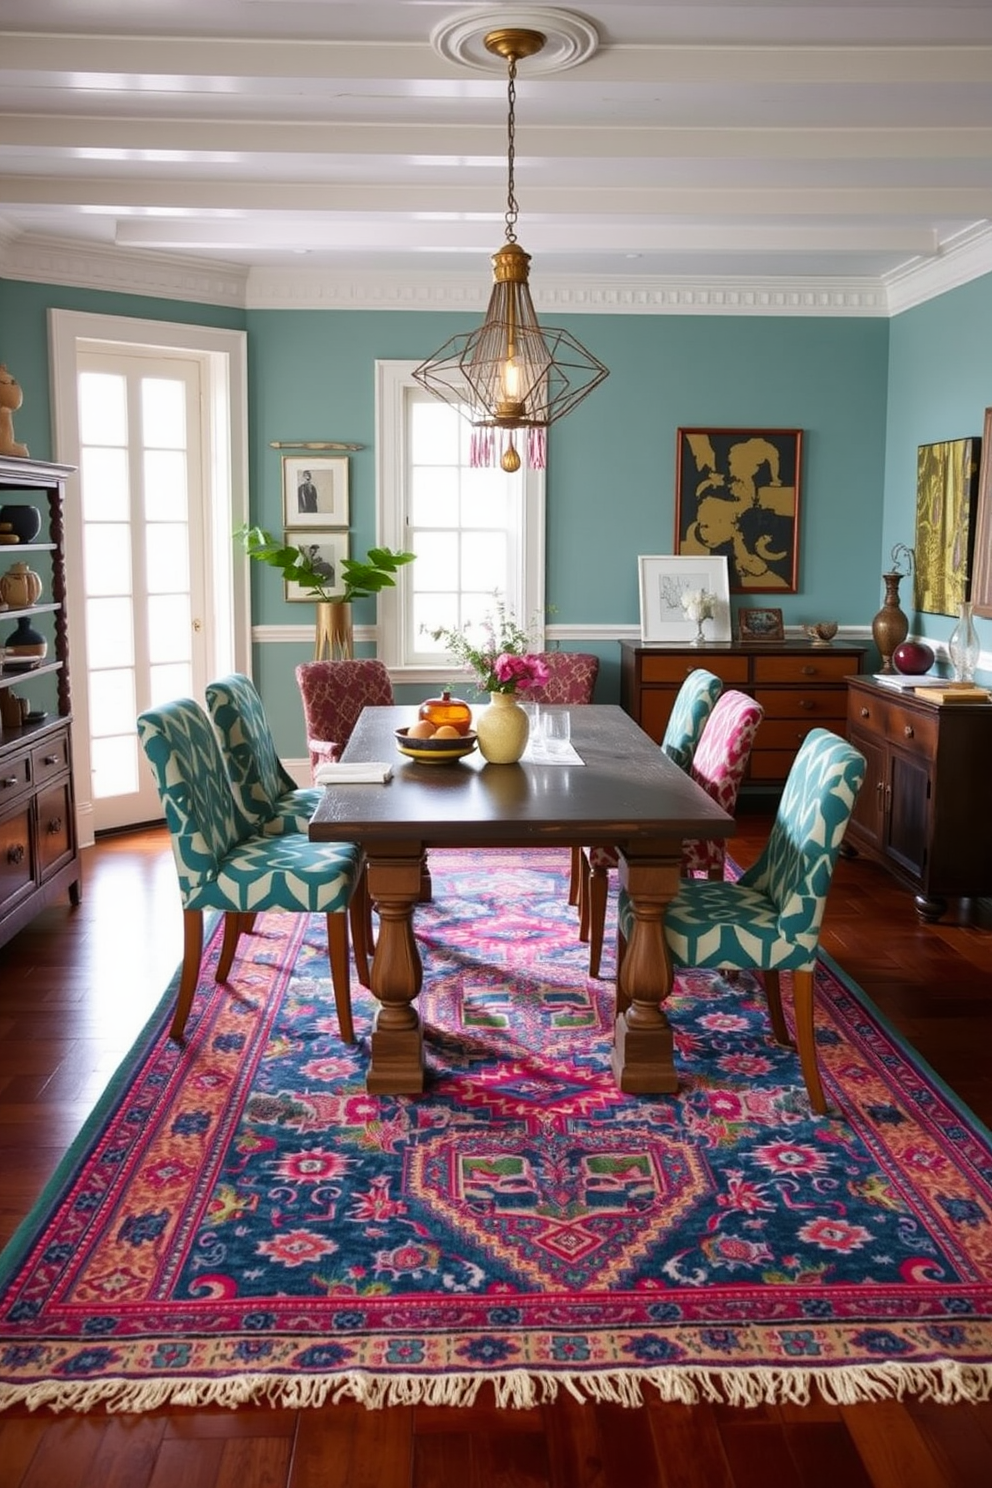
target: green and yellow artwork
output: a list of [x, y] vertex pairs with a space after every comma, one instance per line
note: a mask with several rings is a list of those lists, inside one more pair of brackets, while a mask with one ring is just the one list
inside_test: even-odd
[[914, 606], [920, 612], [948, 615], [958, 615], [961, 603], [969, 597], [974, 531], [973, 516], [977, 490], [982, 439], [973, 437], [918, 446], [915, 548]]

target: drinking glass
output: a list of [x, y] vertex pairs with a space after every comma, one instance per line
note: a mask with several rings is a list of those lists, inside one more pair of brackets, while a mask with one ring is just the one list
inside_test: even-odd
[[570, 714], [568, 710], [552, 710], [544, 709], [542, 720], [542, 734], [544, 751], [549, 758], [560, 757], [570, 753]]

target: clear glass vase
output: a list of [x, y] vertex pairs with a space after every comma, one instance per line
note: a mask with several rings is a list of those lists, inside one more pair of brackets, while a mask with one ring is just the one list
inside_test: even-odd
[[972, 616], [972, 604], [966, 601], [961, 604], [959, 618], [948, 641], [948, 652], [955, 680], [972, 684], [980, 653], [980, 647]]

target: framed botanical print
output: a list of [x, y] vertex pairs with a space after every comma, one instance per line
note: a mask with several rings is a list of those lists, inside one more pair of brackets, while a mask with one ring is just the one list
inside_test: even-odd
[[702, 593], [709, 597], [711, 613], [704, 620], [705, 640], [724, 642], [731, 640], [731, 624], [726, 560], [722, 557], [695, 557], [664, 555], [641, 555], [638, 559], [642, 641], [647, 643], [656, 642], [684, 643], [696, 639], [698, 626], [686, 609], [685, 596]]
[[677, 554], [726, 557], [732, 593], [796, 592], [798, 581], [799, 527], [802, 431], [793, 429], [680, 428], [677, 433], [675, 546]]
[[299, 456], [283, 456], [283, 486], [284, 524], [286, 528], [347, 527], [349, 522], [348, 457], [329, 458], [311, 455]]

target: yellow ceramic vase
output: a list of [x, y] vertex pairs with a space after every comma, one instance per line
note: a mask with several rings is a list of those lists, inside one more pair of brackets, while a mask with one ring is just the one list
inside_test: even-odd
[[479, 750], [488, 762], [502, 764], [515, 763], [520, 759], [526, 748], [529, 734], [529, 717], [511, 693], [491, 693], [489, 706], [480, 712], [476, 726]]

